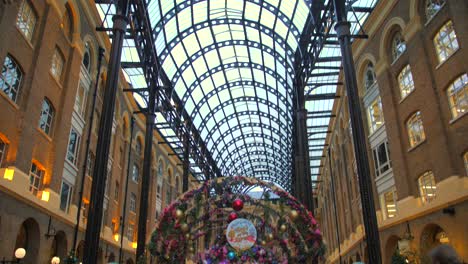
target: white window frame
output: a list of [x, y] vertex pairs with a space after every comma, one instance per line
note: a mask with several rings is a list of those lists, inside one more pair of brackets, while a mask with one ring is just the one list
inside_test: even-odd
[[[384, 141], [379, 144], [372, 150], [375, 168], [375, 172], [376, 176], [377, 177], [385, 173], [391, 169], [392, 168], [390, 156], [388, 141]], [[385, 154], [387, 158], [387, 161], [381, 164], [380, 165], [379, 148], [384, 145], [385, 150]]]
[[[73, 185], [68, 182], [64, 180], [62, 180], [62, 182], [60, 192], [60, 201], [59, 208], [64, 212], [68, 213], [69, 211], [70, 206], [73, 192]], [[68, 193], [66, 199], [65, 208], [62, 208], [62, 197], [64, 190], [64, 186], [68, 186]]]
[[[81, 140], [81, 136], [77, 129], [72, 126], [70, 130], [69, 139], [67, 146], [67, 154], [66, 159], [71, 163], [76, 166], [77, 166], [78, 162], [79, 152]], [[72, 138], [71, 138], [73, 131], [76, 135], [75, 142], [73, 150], [70, 150], [70, 146]]]
[[63, 74], [64, 64], [65, 66], [65, 61], [64, 57], [58, 48], [56, 46], [52, 59], [51, 64], [50, 71], [52, 75], [59, 83], [61, 82], [61, 78]]
[[[39, 120], [39, 127], [42, 131], [48, 135], [52, 135], [52, 128], [55, 114], [55, 110], [52, 104], [48, 98], [44, 98], [43, 100], [40, 117]], [[47, 106], [46, 108], [44, 107]]]
[[[83, 83], [80, 82], [80, 84], [78, 86], [75, 103], [75, 108], [78, 114], [83, 118], [87, 117], [86, 116], [86, 110], [88, 95], [88, 90]], [[81, 101], [80, 99], [81, 97]]]
[[28, 0], [23, 0], [17, 16], [16, 25], [16, 26], [19, 30], [31, 44], [34, 33], [35, 27], [37, 23], [37, 17], [35, 12], [31, 4]]
[[134, 224], [131, 222], [130, 222], [127, 228], [127, 238], [130, 242], [134, 242]]
[[[396, 189], [395, 187], [391, 187], [391, 188], [385, 191], [381, 194], [380, 195], [381, 203], [381, 207], [384, 219], [389, 219], [395, 217], [397, 213], [397, 194]], [[391, 207], [387, 202], [386, 197], [389, 193], [392, 196], [393, 204]], [[393, 212], [389, 212], [390, 210], [394, 210]]]
[[394, 36], [393, 36], [391, 48], [392, 56], [392, 61], [395, 62], [406, 50], [406, 44], [400, 31], [399, 31], [397, 32], [396, 32]]
[[420, 111], [417, 111], [409, 118], [406, 124], [408, 135], [408, 136], [410, 147], [412, 147], [416, 146], [422, 142], [424, 142], [426, 138], [424, 128]]
[[445, 0], [426, 0], [425, 7], [426, 20], [429, 21], [445, 6], [446, 2]]
[[420, 193], [420, 196], [423, 203], [427, 203], [430, 202], [435, 199], [436, 195], [436, 186], [435, 179], [434, 175], [432, 171], [427, 171], [421, 175], [418, 179], [418, 185]]
[[452, 21], [448, 20], [438, 31], [434, 37], [433, 42], [435, 47], [438, 60], [440, 64], [444, 62], [450, 58], [460, 47], [457, 39], [455, 30]]
[[[22, 83], [23, 72], [18, 62], [11, 56], [7, 54], [4, 61], [2, 65], [2, 73], [5, 72], [7, 76], [11, 76], [7, 78], [4, 74], [0, 74], [0, 90], [9, 98], [16, 104], [20, 93], [20, 90]], [[10, 61], [9, 68], [6, 67], [7, 61]], [[15, 78], [11, 78], [12, 75]], [[10, 79], [12, 81], [6, 81]]]
[[133, 191], [130, 195], [129, 207], [129, 211], [133, 213], [136, 213], [136, 194], [133, 193]]
[[32, 162], [31, 165], [29, 176], [29, 191], [34, 195], [38, 195], [39, 191], [43, 190], [42, 189], [42, 182], [45, 172], [45, 171], [40, 165], [35, 162]]
[[398, 82], [400, 91], [401, 101], [405, 98], [415, 90], [414, 80], [412, 75], [411, 68], [409, 64], [406, 65], [406, 66], [402, 68], [402, 69], [398, 75]]
[[452, 82], [447, 90], [447, 95], [449, 103], [452, 116], [452, 119], [455, 119], [464, 114], [468, 112], [468, 74], [464, 73]]
[[135, 181], [133, 182], [138, 183], [140, 174], [140, 169], [137, 163], [135, 163], [137, 162], [133, 163], [132, 170], [132, 181]]
[[[376, 97], [367, 108], [369, 130], [371, 134], [377, 130], [382, 126], [384, 125], [385, 121], [384, 122], [383, 110], [380, 96]], [[380, 124], [376, 123], [380, 120], [375, 119], [374, 110], [377, 109], [373, 106], [377, 106], [378, 112], [379, 113], [381, 117]]]

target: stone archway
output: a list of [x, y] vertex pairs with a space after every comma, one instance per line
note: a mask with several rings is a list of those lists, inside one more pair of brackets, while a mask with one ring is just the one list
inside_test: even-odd
[[430, 250], [435, 247], [442, 244], [450, 244], [450, 239], [446, 232], [443, 228], [436, 224], [428, 224], [423, 230], [421, 234], [420, 241], [420, 253], [423, 263], [431, 263], [427, 256]]
[[398, 236], [394, 235], [392, 235], [387, 241], [385, 245], [384, 257], [383, 263], [391, 263], [392, 257], [398, 249], [398, 242], [400, 239]]
[[21, 225], [17, 235], [15, 245], [15, 249], [19, 248], [23, 248], [27, 251], [25, 257], [22, 261], [22, 263], [29, 264], [33, 264], [37, 263], [37, 260], [39, 256], [40, 240], [40, 233], [39, 226], [36, 220], [32, 218], [27, 218]]
[[62, 261], [66, 259], [68, 255], [67, 246], [67, 240], [66, 235], [64, 231], [58, 231], [54, 237], [52, 244], [50, 255], [50, 259], [55, 256], [59, 257]]

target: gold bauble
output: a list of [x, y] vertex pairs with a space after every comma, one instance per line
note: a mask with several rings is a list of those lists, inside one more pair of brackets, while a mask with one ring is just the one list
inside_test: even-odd
[[192, 246], [189, 247], [189, 252], [192, 253], [195, 251], [194, 247]]
[[261, 243], [262, 246], [266, 246], [266, 244], [267, 244], [265, 240], [262, 240]]
[[189, 240], [191, 239], [191, 234], [187, 233], [186, 232], [185, 237], [188, 241]]
[[274, 240], [273, 239], [274, 237], [272, 233], [268, 233], [266, 237], [268, 241]]
[[287, 230], [287, 226], [284, 224], [283, 223], [280, 227], [280, 229], [283, 233], [284, 232]]
[[299, 216], [299, 213], [295, 210], [291, 210], [290, 213], [290, 218], [294, 220]]
[[184, 218], [185, 215], [183, 211], [179, 209], [177, 209], [175, 213], [176, 218], [180, 220]]
[[185, 233], [187, 233], [189, 231], [189, 227], [187, 223], [182, 223], [180, 226], [181, 231]]

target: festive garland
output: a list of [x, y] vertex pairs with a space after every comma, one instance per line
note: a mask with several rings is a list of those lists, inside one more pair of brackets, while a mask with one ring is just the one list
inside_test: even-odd
[[[164, 209], [156, 228], [152, 235], [149, 247], [152, 254], [157, 257], [161, 263], [183, 263], [187, 259], [191, 259], [198, 263], [302, 263], [309, 259], [318, 258], [324, 255], [325, 248], [322, 242], [322, 236], [317, 224], [311, 213], [304, 206], [288, 193], [271, 184], [252, 178], [237, 176], [233, 177], [220, 178], [206, 182], [198, 188], [185, 193]], [[228, 223], [240, 217], [249, 219], [256, 228], [258, 236], [254, 246], [250, 249], [239, 252], [230, 246], [223, 233]], [[218, 233], [214, 244], [202, 252], [196, 252], [196, 241], [201, 242], [199, 238], [204, 238], [210, 241], [209, 235]], [[255, 187], [263, 189], [263, 199], [255, 199], [249, 196], [243, 189]], [[276, 195], [278, 199], [271, 199], [271, 193]]]

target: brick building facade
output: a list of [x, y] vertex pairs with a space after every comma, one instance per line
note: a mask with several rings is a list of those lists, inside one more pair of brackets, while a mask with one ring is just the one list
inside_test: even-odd
[[[468, 3], [462, 0], [444, 1], [416, 0], [406, 1], [379, 1], [364, 26], [364, 31], [369, 35], [369, 39], [356, 39], [353, 44], [354, 59], [362, 102], [363, 118], [367, 125], [368, 149], [380, 235], [381, 247], [384, 263], [389, 263], [397, 248], [421, 259], [425, 264], [427, 252], [437, 244], [448, 243], [460, 254], [464, 261], [468, 261], [468, 226], [466, 222], [468, 215], [468, 75], [468, 50], [468, 26], [466, 22], [468, 11]], [[339, 87], [338, 94], [342, 97], [334, 103], [335, 116], [330, 125], [331, 133], [326, 137], [331, 151], [331, 167], [328, 154], [324, 153], [321, 171], [322, 181], [318, 193], [318, 208], [316, 212], [321, 222], [329, 250], [327, 263], [351, 263], [367, 260], [357, 174], [355, 164], [346, 93], [344, 87]], [[333, 199], [336, 199], [337, 214], [335, 218]], [[331, 187], [330, 170], [336, 186]]]
[[[3, 64], [0, 79], [0, 213], [0, 257], [12, 258], [15, 249], [21, 247], [26, 249], [25, 263], [49, 263], [52, 256], [58, 256], [63, 260], [71, 250], [81, 181], [85, 175], [83, 202], [77, 251], [81, 259], [92, 178], [92, 172], [106, 75], [107, 57], [110, 50], [110, 41], [105, 32], [96, 32], [95, 27], [100, 24], [100, 16], [93, 2], [83, 1], [34, 0], [0, 1], [0, 29], [2, 33], [0, 44], [0, 60]], [[101, 232], [100, 263], [118, 261], [118, 253], [121, 239], [123, 239], [124, 259], [133, 264], [138, 219], [140, 178], [142, 173], [145, 125], [144, 115], [136, 115], [132, 146], [130, 146], [130, 119], [138, 107], [133, 97], [121, 89], [129, 88], [122, 71], [119, 84], [108, 168], [108, 176], [104, 205], [104, 217]], [[177, 197], [182, 191], [182, 169], [176, 156], [170, 156], [171, 150], [167, 144], [157, 144], [163, 141], [161, 136], [155, 131], [152, 159], [152, 180], [150, 190], [150, 208], [148, 214], [148, 240], [155, 223], [156, 218], [164, 206]], [[125, 183], [129, 153], [130, 161], [126, 219], [124, 236], [120, 238], [120, 218], [123, 208]], [[99, 45], [106, 50], [99, 79], [96, 80]], [[85, 162], [85, 147], [88, 136], [87, 129], [91, 126], [89, 159]], [[92, 101], [96, 82], [98, 87], [96, 105], [93, 110]], [[95, 116], [92, 125], [89, 121], [93, 111]]]

